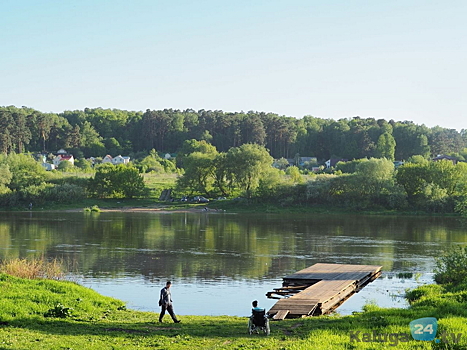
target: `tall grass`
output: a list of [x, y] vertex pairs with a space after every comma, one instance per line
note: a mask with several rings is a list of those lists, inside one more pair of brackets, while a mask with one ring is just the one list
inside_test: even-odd
[[21, 259], [17, 258], [0, 262], [0, 273], [4, 273], [16, 277], [30, 279], [46, 279], [61, 280], [65, 278], [65, 273], [63, 265], [61, 261], [57, 259], [54, 259], [49, 261], [42, 257], [38, 259]]

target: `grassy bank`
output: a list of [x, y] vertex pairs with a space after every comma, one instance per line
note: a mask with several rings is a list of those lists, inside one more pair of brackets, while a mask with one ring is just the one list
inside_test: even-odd
[[[408, 294], [413, 306], [408, 309], [383, 309], [369, 305], [364, 311], [345, 317], [331, 316], [289, 320], [271, 323], [271, 336], [247, 334], [247, 318], [237, 317], [181, 316], [182, 323], [175, 324], [166, 319], [164, 323], [158, 323], [158, 314], [125, 309], [124, 303], [115, 299], [102, 296], [91, 290], [71, 282], [38, 279], [34, 280], [19, 278], [0, 273], [0, 349], [215, 349], [288, 349], [292, 350], [309, 349], [384, 349], [393, 347], [399, 349], [463, 349], [467, 347], [467, 312], [465, 306], [467, 299], [467, 286], [448, 287], [436, 286], [424, 286]], [[409, 322], [420, 317], [437, 317], [439, 343], [404, 339], [403, 334], [410, 334]], [[364, 333], [373, 334], [390, 334], [385, 342], [365, 342]], [[454, 343], [450, 337], [450, 333], [455, 334], [459, 343]], [[449, 334], [444, 338], [440, 337], [441, 333]]]

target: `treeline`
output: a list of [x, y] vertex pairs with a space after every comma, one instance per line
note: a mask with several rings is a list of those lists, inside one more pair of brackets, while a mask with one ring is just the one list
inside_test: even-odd
[[363, 158], [345, 162], [338, 162], [336, 166], [320, 174], [309, 173], [294, 165], [282, 170], [270, 166], [272, 159], [263, 146], [247, 144], [231, 149], [227, 152], [217, 152], [216, 148], [203, 141], [190, 140], [184, 143], [180, 157], [184, 170], [183, 174], [178, 178], [176, 189], [178, 193], [202, 193], [209, 197], [222, 196], [232, 197], [243, 196], [250, 201], [262, 203], [271, 203], [282, 206], [317, 206], [345, 208], [353, 210], [386, 210], [409, 211], [414, 210], [435, 213], [459, 213], [467, 216], [467, 163], [448, 160], [431, 161], [420, 155], [411, 156], [405, 164], [397, 168], [392, 161], [386, 158]]
[[[396, 168], [391, 160], [384, 158], [366, 158], [339, 163], [327, 173], [313, 174], [294, 166], [281, 170], [272, 166], [272, 158], [264, 146], [249, 144], [233, 147], [226, 152], [218, 152], [215, 147], [205, 141], [189, 140], [184, 142], [177, 159], [180, 174], [172, 187], [174, 199], [184, 196], [205, 195], [210, 198], [226, 197], [247, 203], [268, 203], [277, 206], [344, 208], [352, 210], [368, 210], [421, 211], [433, 213], [459, 213], [467, 217], [467, 162], [460, 162], [456, 164], [449, 160], [433, 161], [418, 155], [410, 157], [404, 165]], [[159, 164], [154, 151], [138, 164], [119, 165], [101, 164], [94, 167], [92, 177], [86, 176], [66, 175], [59, 171], [47, 172], [31, 155], [11, 153], [7, 155], [0, 154], [0, 207], [24, 207], [31, 203], [35, 205], [77, 203], [87, 198], [150, 198], [140, 167], [154, 168], [151, 162]]]
[[51, 152], [64, 148], [77, 158], [124, 154], [137, 158], [143, 157], [152, 149], [162, 152], [175, 153], [179, 151], [184, 141], [193, 139], [210, 143], [220, 152], [227, 152], [230, 148], [248, 144], [257, 144], [266, 147], [273, 158], [292, 158], [296, 155], [317, 157], [320, 162], [332, 158], [357, 159], [370, 157], [405, 160], [414, 155], [421, 155], [426, 158], [440, 154], [451, 155], [463, 161], [467, 156], [467, 132], [437, 127], [430, 128], [410, 122], [356, 117], [349, 119], [332, 120], [306, 116], [300, 119], [263, 112], [238, 112], [179, 110], [167, 109], [142, 112], [97, 108], [63, 112], [58, 114], [41, 112], [30, 108], [0, 107], [0, 153]]

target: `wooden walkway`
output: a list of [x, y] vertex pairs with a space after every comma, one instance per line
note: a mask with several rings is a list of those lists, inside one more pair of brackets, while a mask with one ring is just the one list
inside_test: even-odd
[[268, 298], [275, 298], [280, 300], [268, 311], [268, 315], [277, 320], [288, 318], [323, 315], [331, 312], [334, 310], [352, 295], [380, 276], [382, 266], [366, 265], [330, 264], [318, 263], [309, 267], [287, 276], [283, 278], [283, 287], [274, 289], [274, 291], [266, 294]]

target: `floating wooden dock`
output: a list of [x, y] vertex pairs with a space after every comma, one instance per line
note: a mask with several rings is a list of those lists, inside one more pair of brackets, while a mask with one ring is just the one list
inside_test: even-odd
[[332, 264], [318, 263], [309, 267], [287, 276], [283, 278], [283, 286], [272, 291], [266, 294], [268, 298], [280, 299], [268, 312], [269, 316], [276, 320], [309, 316], [316, 316], [330, 313], [334, 310], [355, 293], [380, 276], [382, 266], [366, 265]]

